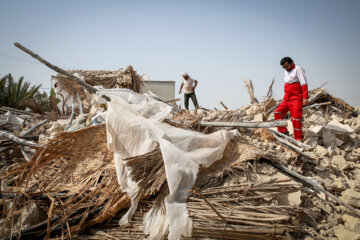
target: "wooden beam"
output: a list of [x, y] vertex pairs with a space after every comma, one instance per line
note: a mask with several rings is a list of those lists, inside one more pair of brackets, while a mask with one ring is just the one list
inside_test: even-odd
[[0, 130], [0, 137], [3, 137], [9, 139], [9, 140], [18, 144], [34, 148], [36, 148], [43, 147], [36, 143], [22, 139], [17, 137], [11, 133], [4, 131]]
[[320, 103], [309, 105], [302, 108], [305, 109], [315, 107], [319, 107], [325, 105], [331, 105], [332, 102], [323, 102], [325, 103]]
[[303, 152], [303, 149], [287, 141], [287, 140], [280, 137], [275, 134], [274, 135], [275, 139], [281, 144], [297, 153], [302, 156], [306, 157], [308, 159], [312, 160], [311, 162], [318, 166], [319, 166], [319, 162], [318, 164], [319, 159], [313, 155], [305, 152]]
[[275, 130], [269, 128], [268, 130], [270, 130], [273, 134], [277, 134], [276, 135], [285, 139], [299, 147], [304, 149], [306, 150], [311, 148], [311, 146], [307, 145], [288, 136]]
[[228, 110], [228, 108], [221, 100], [220, 103], [224, 108], [226, 110]]
[[130, 74], [131, 72], [132, 82], [132, 87], [134, 92], [139, 92], [139, 91], [136, 80], [136, 76], [135, 74], [132, 66], [129, 66]]
[[[213, 122], [199, 121], [194, 124], [201, 126], [220, 127], [235, 127], [254, 128], [268, 128], [282, 126], [287, 126], [287, 120], [276, 120], [278, 121], [262, 122]], [[172, 120], [168, 120], [170, 123], [181, 124], [184, 122]]]

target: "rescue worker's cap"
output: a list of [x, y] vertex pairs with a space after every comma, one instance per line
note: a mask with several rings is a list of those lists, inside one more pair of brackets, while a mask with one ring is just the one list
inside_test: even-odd
[[184, 72], [181, 74], [184, 78], [184, 76], [189, 76], [188, 73]]

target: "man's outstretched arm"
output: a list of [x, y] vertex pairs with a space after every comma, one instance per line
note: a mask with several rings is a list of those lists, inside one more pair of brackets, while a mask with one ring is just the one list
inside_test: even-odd
[[184, 84], [182, 83], [180, 86], [179, 93], [180, 95]]

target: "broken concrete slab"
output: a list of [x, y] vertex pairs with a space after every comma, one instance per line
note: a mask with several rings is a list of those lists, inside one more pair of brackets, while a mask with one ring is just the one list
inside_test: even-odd
[[296, 191], [298, 192], [295, 192], [283, 195], [278, 196], [278, 203], [281, 205], [296, 206], [300, 206], [301, 202], [301, 191]]
[[336, 133], [347, 133], [345, 134], [352, 133], [354, 130], [348, 125], [342, 124], [335, 120], [331, 120], [326, 126], [325, 124], [325, 129], [332, 131]]
[[340, 199], [341, 199], [350, 205], [354, 207], [359, 208], [360, 206], [360, 192], [358, 192], [354, 190], [350, 189], [346, 189], [346, 190], [342, 192]]
[[340, 169], [344, 171], [352, 168], [352, 165], [348, 162], [346, 160], [344, 157], [345, 156], [340, 155], [336, 155], [332, 157], [332, 163], [337, 165]]
[[345, 213], [347, 214], [342, 215], [342, 219], [344, 223], [346, 229], [347, 229], [356, 233], [360, 233], [360, 219], [358, 217]]
[[325, 118], [324, 118], [322, 113], [319, 111], [316, 112], [309, 117], [308, 121], [313, 123], [312, 125], [316, 124], [319, 125], [325, 125], [327, 122]]
[[264, 117], [263, 113], [258, 113], [260, 114], [256, 114], [254, 117], [253, 121], [260, 122], [264, 121]]
[[339, 240], [355, 240], [359, 239], [359, 234], [356, 234], [356, 233], [346, 229], [344, 225], [339, 225], [334, 228], [334, 234], [337, 238]]
[[333, 132], [329, 131], [324, 131], [322, 135], [323, 142], [326, 147], [331, 147], [335, 148], [336, 147], [340, 147], [344, 142], [337, 138], [335, 134]]
[[311, 135], [314, 136], [318, 136], [323, 128], [323, 126], [317, 125], [313, 125], [315, 126], [311, 126], [309, 130], [308, 130]]
[[338, 121], [336, 122], [343, 123], [344, 122], [344, 118], [340, 116], [336, 115], [332, 115], [331, 117], [332, 119]]
[[304, 143], [312, 147], [312, 148], [316, 148], [316, 147], [318, 144], [318, 140], [319, 139], [315, 138], [311, 137], [313, 138], [309, 138], [304, 141]]
[[36, 203], [31, 203], [25, 207], [21, 212], [21, 216], [18, 218], [18, 222], [16, 223], [14, 228], [17, 229], [23, 229], [37, 224], [41, 222], [45, 219], [40, 209]]
[[321, 145], [317, 145], [315, 149], [315, 152], [320, 156], [326, 156], [328, 153], [329, 152], [325, 149], [327, 148], [322, 147]]
[[326, 187], [330, 190], [336, 191], [340, 192], [345, 190], [345, 185], [343, 181], [340, 178], [336, 178], [335, 181], [330, 181], [329, 185]]

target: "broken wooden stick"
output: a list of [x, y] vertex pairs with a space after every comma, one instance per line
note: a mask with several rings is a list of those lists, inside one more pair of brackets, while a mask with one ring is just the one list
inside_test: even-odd
[[354, 208], [337, 197], [332, 194], [326, 190], [318, 183], [316, 179], [308, 177], [303, 176], [293, 171], [278, 163], [268, 160], [266, 160], [268, 163], [296, 181], [302, 183], [302, 184], [310, 187], [314, 190], [319, 193], [323, 193], [345, 207], [346, 208], [353, 213], [358, 217], [360, 217], [360, 211]]
[[28, 115], [33, 116], [36, 114], [32, 112], [29, 112], [22, 110], [17, 109], [9, 107], [4, 106], [0, 108], [2, 109], [0, 110], [7, 111], [5, 112], [9, 111], [15, 114], [22, 115]]
[[[17, 42], [15, 42], [14, 45], [20, 49], [27, 53], [31, 56], [47, 66], [57, 72], [66, 76], [72, 80], [76, 82], [88, 90], [93, 93], [95, 93], [99, 90], [77, 77], [62, 69], [50, 63], [42, 58], [38, 55]], [[108, 101], [111, 101], [110, 97], [107, 96], [103, 94], [102, 97]]]
[[[46, 123], [48, 121], [47, 119], [37, 124], [31, 128], [20, 135], [20, 138], [24, 138], [27, 140], [30, 140], [25, 138], [25, 137], [26, 137], [30, 134], [36, 129]], [[8, 146], [0, 149], [0, 153], [4, 152], [11, 148], [11, 146]]]
[[259, 101], [255, 98], [254, 94], [254, 90], [253, 85], [251, 80], [249, 80], [249, 84], [246, 80], [247, 79], [243, 79], [245, 85], [247, 89], [250, 96], [251, 104], [259, 103], [257, 102]]
[[136, 80], [136, 76], [135, 74], [132, 66], [129, 66], [129, 71], [130, 69], [131, 76], [132, 90], [135, 92], [139, 92], [139, 86], [138, 88]]
[[22, 139], [17, 137], [11, 133], [4, 131], [0, 130], [0, 137], [3, 137], [9, 139], [9, 140], [18, 144], [34, 148], [39, 148], [43, 146], [38, 145], [38, 144], [31, 141], [26, 141], [28, 140]]
[[303, 149], [287, 141], [287, 140], [280, 137], [275, 134], [273, 134], [276, 140], [282, 145], [299, 154], [299, 155], [303, 156], [308, 159], [312, 160], [311, 162], [318, 166], [319, 166], [319, 159], [311, 154], [304, 152], [303, 153]]
[[181, 100], [180, 98], [178, 98], [174, 99], [165, 101], [165, 103], [174, 103]]
[[262, 122], [212, 122], [200, 121], [195, 124], [202, 126], [221, 127], [235, 127], [254, 128], [268, 128], [282, 126], [287, 126], [287, 121], [285, 120], [276, 120], [278, 121]]
[[227, 221], [215, 208], [201, 193], [198, 189], [195, 188], [194, 191], [194, 193], [198, 195], [199, 197], [203, 199], [203, 200], [215, 213], [224, 223], [227, 223]]
[[273, 85], [275, 80], [274, 81], [274, 76], [272, 80], [272, 81], [269, 87], [266, 97], [266, 99], [270, 99], [272, 96], [272, 92], [273, 94], [272, 89]]
[[293, 138], [286, 135], [275, 130], [269, 128], [268, 130], [270, 130], [273, 134], [277, 134], [276, 135], [285, 139], [299, 147], [304, 149], [306, 150], [312, 148], [308, 145], [304, 144], [301, 142], [294, 139]]
[[44, 119], [46, 120], [40, 122], [29, 129], [20, 135], [21, 138], [24, 137], [28, 136], [30, 134], [35, 130], [41, 126], [48, 122], [48, 119]]
[[221, 100], [220, 103], [224, 108], [226, 110], [228, 110], [228, 108]]
[[[190, 123], [192, 124], [200, 126], [219, 127], [234, 127], [255, 128], [268, 128], [282, 126], [287, 126], [287, 121], [285, 120], [276, 120], [278, 121], [262, 122], [215, 122], [199, 121], [194, 123]], [[187, 123], [181, 121], [175, 120], [166, 119], [167, 122], [177, 124], [185, 124]]]
[[327, 102], [323, 103], [318, 103], [310, 105], [303, 107], [303, 109], [312, 108], [313, 107], [317, 107], [315, 108], [325, 105], [329, 105], [333, 102]]

